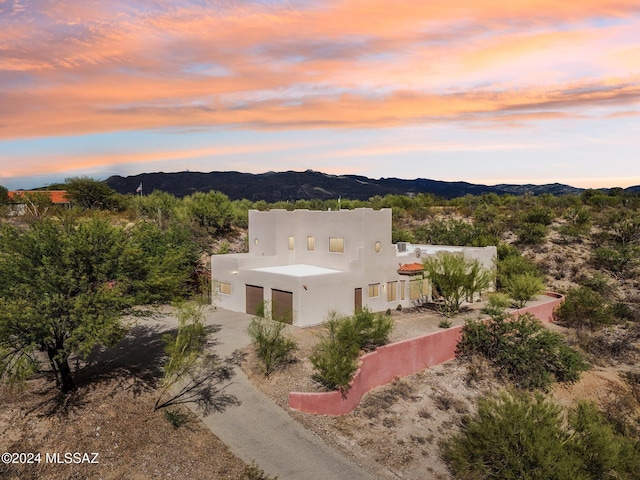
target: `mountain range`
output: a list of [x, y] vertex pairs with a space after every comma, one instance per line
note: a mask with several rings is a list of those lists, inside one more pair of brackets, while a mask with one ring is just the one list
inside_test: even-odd
[[[413, 180], [394, 178], [373, 179], [356, 175], [333, 175], [311, 170], [301, 172], [291, 171], [256, 174], [227, 171], [202, 172], [146, 173], [126, 177], [112, 176], [105, 181], [111, 188], [120, 193], [135, 193], [139, 185], [143, 184], [143, 192], [150, 193], [154, 190], [161, 190], [182, 197], [198, 192], [219, 191], [227, 195], [231, 200], [246, 199], [253, 201], [263, 200], [270, 203], [281, 201], [292, 201], [304, 199], [326, 199], [339, 198], [365, 200], [377, 195], [382, 196], [392, 194], [413, 196], [422, 193], [429, 193], [447, 199], [468, 195], [477, 195], [488, 193], [521, 195], [526, 194], [538, 195], [546, 193], [555, 195], [572, 194], [580, 194], [584, 189], [558, 183], [542, 185], [519, 185], [503, 184], [491, 186], [464, 182], [450, 182], [418, 178]], [[635, 192], [640, 191], [640, 186], [627, 189]]]

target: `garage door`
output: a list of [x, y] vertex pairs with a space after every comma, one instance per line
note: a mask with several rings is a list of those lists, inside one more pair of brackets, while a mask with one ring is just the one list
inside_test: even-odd
[[246, 285], [246, 313], [252, 315], [257, 315], [260, 309], [261, 313], [263, 309], [264, 295], [264, 288], [259, 286]]
[[272, 289], [272, 305], [273, 319], [284, 322], [289, 324], [293, 324], [293, 296], [292, 292]]

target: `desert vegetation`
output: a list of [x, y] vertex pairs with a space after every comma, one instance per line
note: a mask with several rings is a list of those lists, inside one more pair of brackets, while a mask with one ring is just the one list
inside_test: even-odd
[[[400, 432], [403, 415], [392, 413], [402, 404], [422, 430], [398, 437], [392, 451], [373, 440], [359, 440], [359, 449], [378, 448], [371, 457], [378, 463], [393, 462], [393, 468], [417, 476], [421, 458], [428, 458], [431, 466], [444, 459], [444, 471], [421, 473], [436, 478], [638, 478], [640, 451], [640, 372], [637, 367], [640, 325], [640, 196], [615, 189], [610, 191], [586, 190], [580, 195], [553, 196], [479, 195], [446, 200], [430, 195], [372, 197], [368, 201], [341, 199], [340, 208], [393, 208], [393, 241], [479, 246], [497, 245], [495, 283], [498, 293], [488, 297], [484, 283], [476, 280], [468, 288], [461, 279], [451, 290], [451, 305], [442, 310], [443, 329], [465, 313], [465, 300], [479, 293], [486, 302], [487, 322], [467, 321], [455, 366], [443, 367], [449, 376], [458, 368], [469, 392], [465, 398], [449, 393], [425, 373], [369, 394], [358, 411], [340, 420], [323, 420], [322, 429], [334, 428], [332, 435], [352, 428]], [[187, 298], [209, 298], [208, 255], [246, 251], [247, 211], [280, 208], [338, 209], [337, 200], [303, 200], [292, 202], [232, 201], [218, 191], [179, 198], [158, 190], [143, 196], [118, 194], [93, 179], [73, 178], [51, 188], [68, 190], [72, 203], [71, 211], [49, 204], [47, 199], [32, 195], [24, 215], [12, 216], [6, 189], [0, 188], [0, 380], [15, 387], [42, 371], [47, 391], [68, 395], [88, 384], [75, 381], [84, 372], [81, 360], [95, 347], [109, 348], [127, 331], [123, 317], [154, 305]], [[359, 354], [386, 342], [398, 315], [421, 314], [419, 310], [386, 315], [363, 311], [360, 317], [331, 319], [315, 338], [313, 345], [298, 352], [278, 321], [256, 319], [250, 331], [262, 365], [260, 385], [267, 390], [309, 362], [317, 388], [347, 390]], [[201, 355], [205, 334], [197, 324], [197, 311], [190, 311], [174, 336], [165, 339], [167, 359], [157, 385], [168, 385], [182, 369], [193, 381], [208, 360]], [[565, 304], [557, 311], [553, 331], [527, 317], [509, 320], [501, 314], [507, 308], [532, 302], [543, 288], [566, 294]], [[557, 403], [558, 392], [579, 384], [578, 379], [603, 374], [617, 386], [598, 397], [588, 392], [566, 404]], [[431, 279], [448, 280], [442, 265], [434, 266]], [[173, 407], [166, 418], [180, 424], [180, 411]], [[452, 415], [434, 430], [434, 423], [442, 414]], [[472, 266], [466, 265], [460, 278], [467, 282]], [[420, 383], [428, 381], [429, 394], [419, 394]], [[523, 476], [524, 470], [546, 472], [537, 476]], [[447, 283], [439, 283], [439, 293], [449, 292]], [[433, 437], [444, 438], [440, 447]]]

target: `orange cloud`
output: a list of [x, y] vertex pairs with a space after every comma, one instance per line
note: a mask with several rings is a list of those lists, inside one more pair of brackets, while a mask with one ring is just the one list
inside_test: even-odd
[[[635, 35], [626, 24], [594, 26], [592, 20], [599, 17], [633, 23], [640, 10], [637, 0], [586, 0], [582, 2], [561, 2], [548, 0], [399, 2], [392, 5], [383, 0], [341, 0], [311, 3], [299, 9], [232, 3], [219, 7], [175, 3], [169, 8], [154, 8], [153, 2], [136, 11], [135, 1], [125, 9], [119, 2], [82, 3], [71, 8], [66, 0], [36, 11], [32, 5], [0, 17], [0, 68], [7, 72], [0, 78], [6, 86], [0, 94], [0, 139], [127, 130], [222, 125], [243, 128], [294, 128], [387, 126], [453, 120], [475, 123], [487, 120], [506, 124], [566, 116], [579, 116], [576, 110], [595, 106], [615, 109], [638, 102], [639, 72], [633, 70], [627, 79], [619, 79], [625, 65], [638, 69], [638, 48], [620, 32]], [[576, 52], [595, 52], [580, 57], [581, 66], [574, 75], [567, 66], [576, 60]]]

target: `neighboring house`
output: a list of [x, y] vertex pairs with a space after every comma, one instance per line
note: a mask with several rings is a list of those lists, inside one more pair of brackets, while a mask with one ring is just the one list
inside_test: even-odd
[[364, 307], [376, 311], [412, 306], [421, 301], [430, 300], [430, 286], [423, 276], [421, 258], [444, 250], [463, 252], [466, 257], [478, 259], [485, 268], [493, 268], [496, 255], [496, 247], [471, 248], [466, 247], [413, 245], [408, 243], [391, 244], [392, 210], [388, 209], [359, 208], [354, 210], [326, 211], [294, 210], [249, 211], [249, 227], [248, 231], [249, 253], [217, 255], [212, 256], [212, 275], [218, 305], [223, 308], [255, 315], [262, 305], [271, 305], [274, 318], [286, 318], [294, 325], [303, 327], [323, 323], [332, 311], [349, 315]]
[[[70, 207], [71, 202], [67, 195], [67, 191], [63, 190], [37, 190], [27, 191], [19, 190], [17, 191], [8, 191], [8, 196], [11, 209], [14, 215], [22, 215], [31, 209], [36, 208], [42, 208], [42, 205], [36, 205], [41, 198], [51, 202], [51, 205]], [[48, 207], [44, 206], [45, 210]]]

